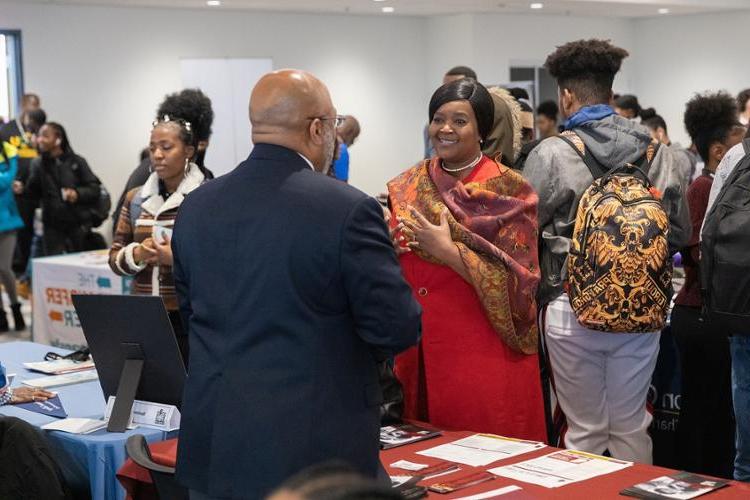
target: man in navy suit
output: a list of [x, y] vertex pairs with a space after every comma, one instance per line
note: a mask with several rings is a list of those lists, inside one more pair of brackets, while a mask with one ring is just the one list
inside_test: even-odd
[[198, 188], [183, 202], [173, 235], [174, 275], [183, 316], [189, 329], [190, 367], [184, 396], [177, 468], [178, 481], [190, 489], [191, 498], [262, 498], [289, 476], [307, 466], [327, 460], [343, 460], [372, 478], [378, 473], [379, 406], [382, 400], [376, 364], [418, 342], [421, 310], [402, 276], [379, 203], [356, 189], [323, 175], [331, 164], [335, 145], [336, 111], [325, 86], [311, 74], [291, 69], [264, 75], [253, 90], [249, 106], [254, 150], [235, 170]]

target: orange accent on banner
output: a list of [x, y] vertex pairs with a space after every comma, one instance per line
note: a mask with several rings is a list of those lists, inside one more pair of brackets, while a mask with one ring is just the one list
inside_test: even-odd
[[57, 311], [50, 311], [49, 313], [49, 317], [51, 321], [55, 321], [62, 322], [63, 320], [63, 315], [61, 312]]

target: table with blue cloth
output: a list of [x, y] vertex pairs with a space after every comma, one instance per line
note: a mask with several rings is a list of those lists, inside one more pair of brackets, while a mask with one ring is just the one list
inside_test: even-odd
[[[65, 477], [72, 488], [78, 492], [90, 492], [91, 498], [96, 500], [125, 499], [125, 491], [114, 476], [126, 459], [125, 441], [133, 434], [143, 434], [149, 442], [159, 441], [176, 436], [176, 431], [171, 433], [143, 427], [139, 427], [124, 433], [110, 433], [103, 429], [87, 435], [72, 434], [59, 431], [45, 431], [51, 446]], [[98, 380], [49, 389], [58, 394], [68, 417], [75, 417], [99, 419], [104, 416], [105, 400]], [[31, 342], [0, 343], [0, 360], [6, 369], [6, 374], [16, 374], [12, 387], [20, 386], [23, 380], [43, 377], [45, 374], [29, 371], [22, 366], [24, 362], [43, 361], [46, 353], [52, 351], [62, 354], [69, 354], [65, 350]], [[58, 419], [9, 405], [2, 405], [0, 409], [0, 414], [17, 417], [35, 426], [41, 426]]]

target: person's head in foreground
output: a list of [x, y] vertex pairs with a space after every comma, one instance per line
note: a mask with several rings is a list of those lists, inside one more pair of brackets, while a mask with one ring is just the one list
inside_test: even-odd
[[309, 467], [300, 472], [288, 480], [267, 498], [267, 500], [399, 500], [403, 497], [392, 488], [380, 484], [369, 478], [364, 477], [346, 464], [339, 462], [329, 462]]
[[299, 70], [288, 69], [272, 72], [262, 77], [252, 91], [250, 102], [250, 119], [252, 126], [252, 140], [254, 144], [273, 144], [289, 148], [299, 153], [312, 163], [316, 171], [324, 173], [328, 170], [334, 157], [336, 141], [336, 128], [340, 120], [333, 105], [327, 87], [312, 74]]

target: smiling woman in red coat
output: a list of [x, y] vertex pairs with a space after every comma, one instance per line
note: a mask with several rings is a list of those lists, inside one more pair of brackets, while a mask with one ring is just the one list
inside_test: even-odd
[[[419, 345], [397, 356], [395, 371], [405, 390], [405, 417], [428, 422], [440, 428], [490, 432], [513, 437], [545, 441], [545, 422], [538, 359], [535, 293], [539, 279], [537, 248], [537, 196], [527, 182], [516, 172], [482, 154], [481, 147], [493, 127], [495, 106], [489, 92], [473, 79], [463, 79], [443, 85], [431, 96], [429, 134], [438, 155], [404, 172], [388, 183], [392, 233], [404, 274], [423, 308], [423, 336]], [[506, 120], [502, 122], [513, 135], [512, 125]]]

